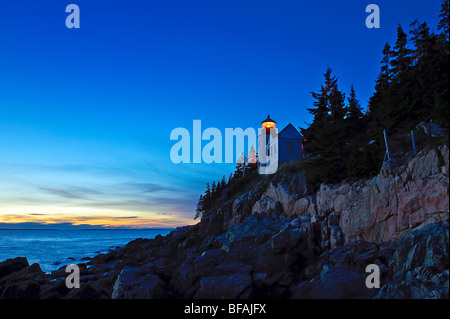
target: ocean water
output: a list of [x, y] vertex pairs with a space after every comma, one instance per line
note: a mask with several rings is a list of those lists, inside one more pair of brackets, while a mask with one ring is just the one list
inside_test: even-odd
[[59, 268], [64, 265], [75, 263], [83, 262], [81, 259], [85, 257], [92, 257], [101, 253], [106, 253], [110, 250], [116, 247], [120, 247], [137, 238], [145, 238], [150, 239], [160, 234], [164, 236], [174, 229], [133, 229], [131, 230], [119, 229], [117, 230], [0, 230], [0, 262], [10, 258], [21, 257], [26, 257], [29, 263], [39, 263], [43, 271], [48, 273]]

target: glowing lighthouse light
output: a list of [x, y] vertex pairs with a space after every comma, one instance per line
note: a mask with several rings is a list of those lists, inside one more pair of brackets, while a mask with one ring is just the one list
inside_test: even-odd
[[270, 129], [271, 128], [276, 128], [276, 122], [270, 118], [270, 115], [268, 115], [267, 119], [262, 122], [262, 128]]

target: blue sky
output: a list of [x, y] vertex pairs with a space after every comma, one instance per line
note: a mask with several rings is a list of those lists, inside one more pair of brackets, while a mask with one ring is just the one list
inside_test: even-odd
[[[203, 128], [258, 127], [269, 111], [281, 129], [291, 121], [297, 128], [312, 120], [305, 108], [312, 105], [311, 91], [319, 90], [326, 66], [332, 67], [340, 88], [347, 92], [353, 83], [362, 106], [366, 107], [380, 68], [381, 52], [385, 43], [394, 43], [399, 22], [406, 30], [414, 19], [427, 22], [432, 29], [436, 29], [441, 1], [394, 0], [390, 1], [278, 1], [196, 0], [184, 1], [166, 0], [154, 1], [17, 0], [2, 3], [0, 7], [0, 223], [63, 223], [133, 227], [181, 226], [192, 222], [196, 202], [206, 183], [229, 175], [233, 168], [231, 164], [173, 164], [168, 157], [174, 142], [169, 140], [170, 132], [178, 126], [192, 130], [192, 120], [201, 119]], [[381, 10], [381, 29], [367, 29], [365, 7], [375, 2]], [[67, 29], [65, 6], [75, 2], [80, 8], [80, 29]]]

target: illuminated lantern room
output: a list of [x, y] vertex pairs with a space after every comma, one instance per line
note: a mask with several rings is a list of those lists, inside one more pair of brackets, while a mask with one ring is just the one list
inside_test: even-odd
[[268, 115], [267, 119], [262, 122], [262, 128], [270, 129], [271, 128], [276, 128], [276, 122], [270, 118], [270, 115]]

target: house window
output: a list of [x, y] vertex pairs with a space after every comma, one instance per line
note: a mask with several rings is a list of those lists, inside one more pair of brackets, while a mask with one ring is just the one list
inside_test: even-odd
[[293, 147], [293, 143], [292, 141], [288, 141], [287, 144], [287, 153], [292, 154], [294, 153]]

